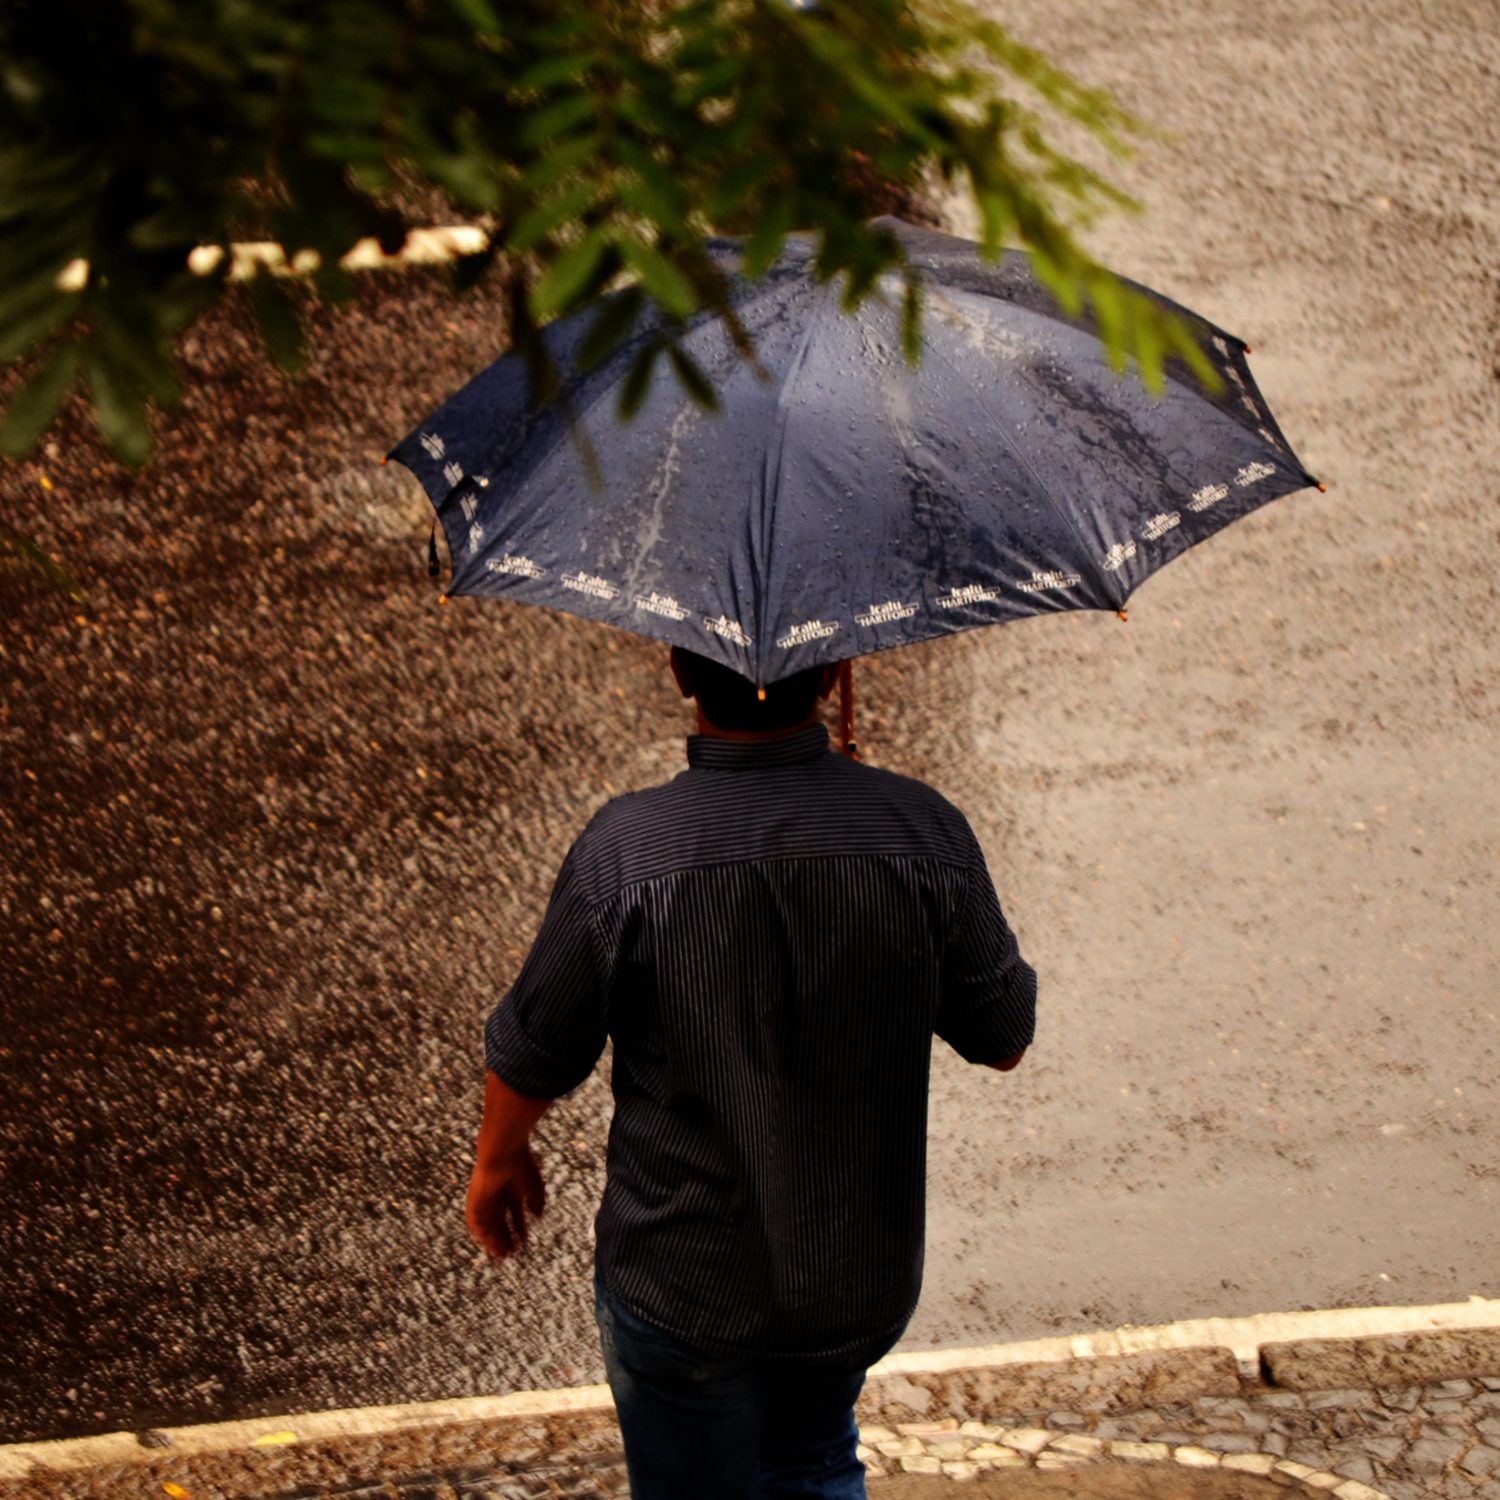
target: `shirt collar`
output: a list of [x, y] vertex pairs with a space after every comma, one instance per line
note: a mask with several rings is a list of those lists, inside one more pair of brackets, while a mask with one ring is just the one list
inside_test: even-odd
[[788, 765], [813, 760], [828, 751], [829, 737], [825, 725], [815, 724], [785, 737], [761, 741], [742, 741], [700, 734], [687, 736], [687, 755], [691, 768], [723, 770], [739, 770]]

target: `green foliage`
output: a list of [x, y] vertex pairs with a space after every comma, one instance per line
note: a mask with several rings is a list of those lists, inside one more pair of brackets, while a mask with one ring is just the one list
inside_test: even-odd
[[[1049, 142], [1048, 127], [1079, 128], [1122, 156], [1146, 127], [959, 0], [824, 0], [808, 11], [781, 0], [330, 0], [10, 0], [0, 18], [0, 357], [37, 363], [2, 428], [7, 453], [34, 446], [72, 386], [75, 358], [103, 434], [123, 462], [143, 464], [150, 450], [149, 412], [179, 399], [174, 338], [225, 294], [228, 256], [209, 277], [185, 269], [192, 249], [265, 238], [322, 256], [313, 289], [332, 301], [351, 294], [337, 259], [367, 235], [393, 250], [406, 236], [411, 188], [444, 194], [454, 215], [485, 226], [491, 243], [452, 269], [456, 292], [494, 272], [505, 279], [513, 345], [529, 360], [539, 395], [557, 386], [539, 330], [548, 319], [599, 302], [626, 279], [663, 314], [660, 337], [640, 348], [621, 399], [633, 411], [663, 349], [695, 400], [711, 396], [701, 370], [676, 354], [681, 327], [705, 308], [722, 317], [744, 356], [754, 351], [728, 304], [728, 284], [701, 244], [706, 232], [748, 236], [746, 271], [761, 274], [794, 228], [818, 233], [817, 275], [843, 278], [843, 305], [854, 307], [901, 257], [900, 243], [870, 226], [869, 178], [917, 189], [932, 173], [973, 193], [989, 255], [1013, 239], [1027, 244], [1065, 305], [1091, 306], [1120, 359], [1132, 355], [1152, 383], [1172, 353], [1209, 372], [1189, 332], [1119, 286], [1079, 249], [1072, 232], [1100, 210], [1137, 205]], [[248, 288], [266, 349], [283, 371], [296, 372], [306, 357], [299, 304], [264, 270]], [[903, 308], [904, 346], [919, 352], [920, 289], [909, 286]], [[638, 308], [603, 325], [590, 353], [618, 345]], [[75, 259], [89, 263], [82, 287], [60, 290], [56, 278]]]

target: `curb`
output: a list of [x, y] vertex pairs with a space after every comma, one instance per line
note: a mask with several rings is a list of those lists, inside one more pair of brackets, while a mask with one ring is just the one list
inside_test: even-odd
[[[895, 1353], [873, 1366], [856, 1408], [868, 1454], [877, 1463], [897, 1459], [916, 1472], [951, 1472], [925, 1451], [887, 1449], [958, 1431], [990, 1441], [1014, 1433], [1025, 1461], [1037, 1467], [1114, 1460], [1244, 1468], [1344, 1500], [1377, 1500], [1384, 1492], [1305, 1465], [1262, 1455], [1222, 1455], [1189, 1444], [1120, 1443], [1033, 1427], [986, 1427], [985, 1414], [1113, 1413], [1215, 1398], [1236, 1399], [1250, 1387], [1288, 1392], [1412, 1385], [1500, 1373], [1500, 1300], [1471, 1297], [1466, 1303], [1275, 1313], [1139, 1326], [1004, 1345]], [[347, 1484], [350, 1475], [395, 1475], [544, 1465], [549, 1472], [620, 1456], [610, 1388], [597, 1385], [435, 1402], [320, 1412], [0, 1447], [0, 1497], [61, 1500], [142, 1500], [186, 1492], [196, 1500], [273, 1494]]]

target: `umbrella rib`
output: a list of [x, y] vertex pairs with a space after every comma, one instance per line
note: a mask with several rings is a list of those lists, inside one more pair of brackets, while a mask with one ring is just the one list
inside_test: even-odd
[[[1091, 557], [1092, 551], [1086, 538], [1071, 515], [1058, 503], [1012, 437], [1004, 421], [968, 377], [923, 334], [921, 340], [923, 347], [942, 362], [961, 384], [965, 386], [983, 411], [990, 417], [1003, 440], [1032, 479], [1039, 492], [1076, 538], [1080, 546], [1082, 557]], [[1091, 570], [1099, 592], [1116, 611], [1123, 606], [1127, 595], [1115, 600], [1102, 572]]]
[[[761, 508], [759, 519], [760, 545], [752, 548], [751, 554], [758, 577], [757, 595], [769, 616], [768, 578], [775, 517], [775, 501], [779, 489], [789, 407], [788, 394], [803, 366], [810, 342], [826, 306], [833, 283], [831, 279], [822, 285], [795, 353], [789, 362], [777, 393], [775, 427], [762, 457]], [[756, 619], [757, 656], [757, 686], [761, 685], [767, 661], [764, 656], [762, 620]], [[773, 446], [775, 456], [769, 487], [767, 483], [767, 467]]]

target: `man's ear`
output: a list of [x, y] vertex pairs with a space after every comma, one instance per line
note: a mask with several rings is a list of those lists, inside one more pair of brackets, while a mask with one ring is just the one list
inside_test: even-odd
[[695, 694], [690, 667], [682, 658], [678, 648], [674, 646], [670, 649], [669, 660], [670, 669], [679, 688], [682, 698], [692, 698]]

